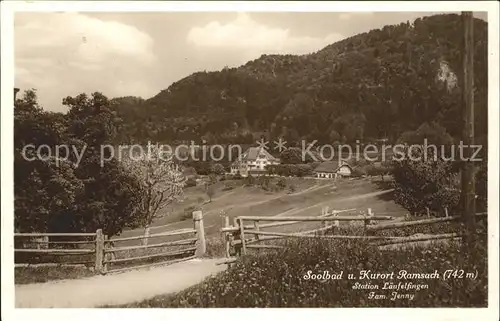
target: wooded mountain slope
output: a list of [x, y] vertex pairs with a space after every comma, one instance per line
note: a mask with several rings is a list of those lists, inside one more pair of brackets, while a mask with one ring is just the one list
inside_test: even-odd
[[[166, 143], [205, 139], [210, 143], [252, 143], [264, 134], [269, 140], [279, 136], [291, 143], [304, 139], [310, 141], [316, 139], [323, 143], [366, 141], [387, 136], [393, 142], [404, 132], [416, 129], [424, 123], [434, 122], [445, 128], [452, 137], [459, 139], [462, 125], [460, 77], [461, 73], [461, 46], [463, 35], [461, 17], [455, 13], [428, 17], [363, 33], [332, 44], [317, 52], [306, 55], [264, 55], [237, 68], [226, 68], [221, 71], [195, 73], [173, 84], [150, 99], [127, 97], [113, 99], [117, 113], [123, 121], [118, 134], [119, 143], [130, 143], [151, 141]], [[474, 26], [474, 37], [476, 132], [479, 142], [487, 142], [487, 23], [476, 18]]]

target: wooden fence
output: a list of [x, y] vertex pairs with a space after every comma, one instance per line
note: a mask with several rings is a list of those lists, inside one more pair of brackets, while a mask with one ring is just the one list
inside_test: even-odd
[[[15, 266], [43, 266], [64, 265], [75, 266], [73, 265], [89, 266], [95, 263], [94, 257], [96, 252], [96, 237], [97, 233], [14, 233], [14, 248], [15, 260], [26, 259], [29, 263], [16, 263]], [[53, 262], [45, 262], [48, 260]]]
[[[14, 233], [15, 238], [20, 240], [15, 247], [14, 252], [19, 255], [28, 254], [45, 258], [56, 255], [60, 256], [85, 257], [84, 261], [56, 260], [59, 262], [40, 262], [36, 260], [26, 264], [15, 264], [15, 266], [35, 266], [74, 265], [93, 266], [95, 272], [102, 274], [152, 266], [168, 263], [173, 263], [203, 256], [206, 251], [205, 233], [203, 223], [203, 215], [201, 211], [194, 211], [193, 216], [193, 228], [177, 230], [153, 234], [109, 239], [100, 229], [93, 233]], [[176, 237], [181, 239], [170, 241], [164, 241], [155, 244], [125, 246], [115, 247], [116, 243], [138, 240], [161, 238], [168, 238]], [[124, 266], [132, 262], [136, 262], [161, 259], [167, 257], [168, 261], [157, 262], [132, 266]], [[151, 253], [151, 249], [160, 249], [158, 253]], [[176, 250], [162, 251], [161, 248], [170, 250], [173, 246]], [[193, 236], [185, 239], [186, 234]], [[33, 244], [33, 248], [26, 248]], [[58, 238], [65, 241], [57, 241]]]
[[[286, 217], [242, 216], [234, 218], [234, 225], [230, 225], [230, 221], [228, 217], [223, 214], [223, 227], [221, 230], [222, 237], [225, 244], [227, 258], [231, 257], [231, 248], [234, 248], [235, 255], [242, 255], [246, 254], [248, 249], [279, 249], [284, 247], [276, 245], [258, 245], [259, 242], [286, 238], [313, 238], [344, 239], [360, 239], [378, 241], [383, 241], [377, 244], [382, 247], [386, 245], [406, 243], [442, 239], [454, 239], [462, 236], [456, 233], [451, 233], [434, 235], [412, 236], [375, 236], [373, 231], [401, 228], [409, 226], [425, 225], [443, 222], [459, 221], [462, 217], [452, 216], [422, 220], [379, 224], [372, 224], [376, 221], [389, 221], [395, 218], [391, 216], [375, 216], [370, 207], [366, 214], [351, 216], [339, 216], [340, 213], [352, 211], [353, 210], [335, 211], [315, 217]], [[326, 235], [327, 231], [331, 231], [339, 227], [339, 221], [363, 221], [363, 235]], [[296, 224], [306, 222], [322, 222], [323, 227], [311, 230], [290, 233], [262, 231], [263, 228], [275, 227]], [[483, 216], [488, 213], [477, 213], [478, 216]], [[271, 222], [273, 223], [260, 224], [260, 222]], [[244, 224], [247, 222], [253, 222], [253, 224]], [[251, 234], [254, 237], [246, 237]]]

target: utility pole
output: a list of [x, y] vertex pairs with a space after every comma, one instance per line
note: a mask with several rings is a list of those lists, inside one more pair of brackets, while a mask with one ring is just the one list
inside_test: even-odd
[[475, 192], [474, 163], [470, 160], [471, 154], [471, 147], [474, 143], [474, 83], [473, 54], [474, 50], [473, 29], [474, 18], [472, 12], [462, 12], [463, 36], [462, 62], [463, 64], [462, 90], [463, 118], [463, 135], [462, 133], [463, 144], [467, 146], [464, 155], [467, 159], [463, 163], [462, 175], [461, 179], [462, 187], [461, 196], [463, 208], [462, 214], [465, 227], [465, 236], [464, 241], [470, 246], [474, 244], [476, 230], [475, 225]]

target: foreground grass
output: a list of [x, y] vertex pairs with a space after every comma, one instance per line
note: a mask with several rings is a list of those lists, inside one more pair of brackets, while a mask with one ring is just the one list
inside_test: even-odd
[[75, 279], [87, 277], [95, 275], [95, 273], [90, 269], [83, 266], [45, 266], [43, 267], [32, 266], [28, 267], [15, 267], [15, 284], [19, 284], [42, 283], [50, 281], [68, 279]]
[[[204, 282], [174, 295], [159, 296], [142, 302], [127, 305], [122, 307], [366, 307], [487, 307], [487, 258], [486, 237], [482, 237], [471, 254], [460, 244], [434, 243], [425, 248], [412, 248], [403, 250], [381, 251], [369, 244], [358, 241], [321, 240], [317, 239], [287, 241], [288, 248], [281, 251], [250, 255], [241, 259], [228, 270], [208, 279]], [[473, 279], [465, 278], [439, 279], [348, 280], [347, 275], [351, 273], [358, 277], [361, 270], [384, 273], [394, 272], [396, 276], [399, 270], [405, 270], [411, 273], [431, 273], [437, 270], [441, 275], [448, 269], [477, 273], [477, 277]], [[413, 290], [383, 290], [384, 282], [403, 283], [410, 282], [414, 284], [427, 285], [427, 289]], [[309, 270], [316, 274], [325, 271], [332, 273], [344, 272], [341, 280], [308, 280], [303, 278]], [[380, 286], [378, 290], [352, 289], [356, 282]], [[413, 299], [390, 299], [393, 292], [415, 294]], [[387, 295], [386, 299], [370, 299], [370, 292]]]

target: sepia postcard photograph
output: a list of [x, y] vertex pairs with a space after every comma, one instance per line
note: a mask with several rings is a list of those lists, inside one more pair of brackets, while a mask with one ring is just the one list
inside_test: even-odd
[[235, 2], [3, 1], [2, 6], [2, 59], [1, 158], [2, 320], [55, 320], [122, 319], [215, 318], [364, 319], [376, 317], [401, 320], [498, 320], [499, 70], [499, 6], [497, 1], [433, 2]]

